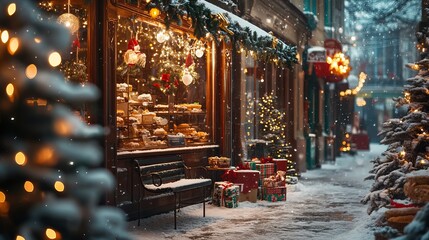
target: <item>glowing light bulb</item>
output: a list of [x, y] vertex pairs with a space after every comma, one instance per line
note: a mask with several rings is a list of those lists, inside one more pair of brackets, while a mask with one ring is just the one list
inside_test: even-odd
[[34, 190], [34, 186], [32, 182], [28, 181], [27, 180], [24, 184], [24, 187], [25, 191], [29, 192], [33, 192]]
[[54, 67], [55, 67], [61, 64], [62, 58], [61, 60], [61, 56], [58, 52], [54, 52], [50, 54], [48, 60], [50, 65]]
[[1, 40], [4, 44], [5, 43], [9, 40], [9, 34], [7, 30], [4, 30], [1, 34]]
[[11, 5], [10, 3], [7, 9], [7, 11], [10, 17], [11, 16], [16, 12], [16, 5], [15, 3], [11, 3]]
[[25, 153], [19, 152], [15, 155], [15, 162], [19, 165], [25, 165], [26, 161], [26, 156], [23, 154]]

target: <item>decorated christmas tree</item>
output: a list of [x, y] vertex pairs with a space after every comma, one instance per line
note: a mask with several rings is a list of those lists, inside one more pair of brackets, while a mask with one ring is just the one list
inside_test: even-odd
[[[378, 134], [384, 136], [380, 143], [389, 145], [386, 151], [380, 156], [373, 161], [375, 167], [370, 171], [371, 175], [365, 179], [371, 179], [375, 180], [369, 192], [361, 201], [366, 204], [369, 203], [368, 210], [369, 214], [383, 207], [389, 207], [398, 200], [407, 198], [404, 193], [404, 185], [407, 179], [407, 174], [416, 170], [425, 169], [428, 167], [429, 152], [429, 94], [429, 59], [424, 58], [416, 63], [406, 64], [409, 68], [419, 71], [415, 77], [408, 79], [403, 91], [404, 96], [394, 99], [397, 107], [407, 107], [408, 110], [406, 115], [399, 119], [392, 119], [383, 124], [383, 130]], [[428, 44], [427, 35], [420, 32], [417, 35], [420, 44]]]
[[116, 208], [99, 205], [105, 192], [114, 188], [114, 179], [108, 171], [99, 167], [102, 160], [102, 152], [97, 139], [104, 134], [104, 129], [96, 125], [88, 126], [70, 108], [80, 106], [84, 102], [96, 100], [100, 93], [91, 84], [84, 87], [67, 82], [59, 70], [55, 69], [61, 62], [61, 54], [69, 45], [69, 31], [55, 22], [48, 21], [39, 11], [32, 1], [18, 0], [2, 0], [0, 4], [0, 55], [2, 59], [0, 63], [0, 133], [0, 239], [129, 239], [128, 235], [125, 231], [125, 221], [123, 213]]
[[[269, 157], [277, 159], [287, 159], [287, 176], [292, 177], [290, 176], [296, 177], [295, 163], [291, 159], [292, 155], [290, 153], [291, 146], [286, 142], [286, 116], [284, 112], [278, 109], [277, 98], [272, 91], [270, 94], [265, 94], [261, 99], [258, 104], [259, 126], [260, 135], [264, 140], [268, 141], [268, 151]], [[296, 181], [289, 178], [289, 184]]]

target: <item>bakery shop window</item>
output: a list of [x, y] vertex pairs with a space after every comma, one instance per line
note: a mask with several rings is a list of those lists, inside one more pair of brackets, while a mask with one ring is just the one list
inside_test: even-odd
[[116, 41], [116, 93], [117, 133], [119, 150], [147, 149], [199, 145], [211, 142], [209, 134], [208, 118], [206, 112], [207, 70], [207, 62], [211, 53], [207, 40], [194, 39], [190, 34], [171, 27], [167, 29], [159, 24], [134, 16], [119, 16], [117, 22]]
[[[45, 13], [44, 17], [51, 21], [61, 24], [69, 30], [70, 36], [70, 45], [68, 50], [61, 53], [61, 64], [56, 67], [57, 70], [61, 71], [64, 76], [64, 80], [72, 84], [77, 84], [86, 87], [91, 80], [89, 76], [88, 65], [88, 37], [89, 5], [88, 1], [80, 0], [69, 1], [65, 0], [60, 0], [54, 1], [39, 1], [38, 6]], [[91, 122], [91, 114], [88, 106], [84, 105], [75, 109], [76, 116], [77, 115], [84, 121], [90, 123]], [[47, 101], [43, 99], [31, 99], [27, 101], [34, 106], [46, 106]]]

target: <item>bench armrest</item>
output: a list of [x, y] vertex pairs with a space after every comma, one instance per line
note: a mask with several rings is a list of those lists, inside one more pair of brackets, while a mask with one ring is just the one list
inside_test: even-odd
[[[152, 184], [157, 187], [161, 186], [163, 183], [162, 178], [159, 174], [153, 173], [150, 174], [152, 179]], [[159, 181], [157, 182], [155, 182], [155, 178], [158, 178]]]

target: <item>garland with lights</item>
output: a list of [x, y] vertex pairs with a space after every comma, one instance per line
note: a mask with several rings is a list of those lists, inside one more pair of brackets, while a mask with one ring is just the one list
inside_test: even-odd
[[[181, 0], [177, 1], [167, 0], [153, 0], [144, 7], [149, 11], [156, 9], [160, 11], [160, 13], [164, 13], [164, 23], [168, 29], [173, 22], [178, 25], [182, 25], [182, 19], [190, 19], [194, 30], [194, 35], [198, 38], [206, 37], [208, 33], [216, 40], [226, 37], [230, 38], [239, 47], [255, 53], [258, 59], [273, 62], [282, 67], [290, 67], [299, 61], [296, 59], [297, 51], [296, 46], [290, 46], [280, 41], [274, 37], [266, 36], [258, 36], [256, 32], [247, 27], [243, 28], [236, 22], [232, 22], [222, 14], [212, 14], [211, 10], [205, 7], [203, 3], [198, 3], [197, 0]], [[158, 17], [157, 13], [152, 17]]]
[[[83, 88], [79, 85], [64, 81], [64, 76], [54, 68], [63, 62], [59, 52], [67, 49], [69, 42], [69, 31], [55, 22], [44, 17], [30, 0], [1, 0], [0, 5], [0, 27], [1, 31], [0, 54], [2, 60], [0, 64], [0, 105], [0, 170], [0, 239], [131, 239], [126, 231], [125, 215], [114, 207], [98, 206], [106, 191], [113, 189], [115, 185], [113, 176], [107, 169], [101, 168], [102, 154], [98, 139], [105, 133], [105, 129], [97, 125], [90, 126], [83, 122], [71, 111], [71, 107], [90, 101], [95, 101], [100, 94], [93, 84]], [[32, 103], [35, 98], [44, 99], [48, 106], [36, 106]]]

